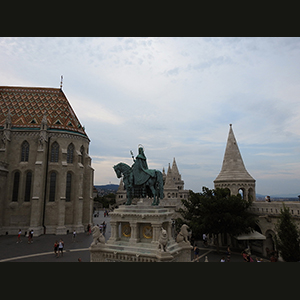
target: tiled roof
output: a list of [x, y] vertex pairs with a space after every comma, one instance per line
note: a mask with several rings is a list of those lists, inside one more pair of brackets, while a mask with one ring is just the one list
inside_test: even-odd
[[0, 86], [0, 126], [4, 126], [7, 114], [10, 110], [12, 124], [12, 128], [29, 128], [36, 129], [40, 128], [42, 120], [44, 114], [46, 114], [48, 129], [73, 131], [82, 134], [87, 135], [75, 114], [68, 100], [62, 90], [57, 88], [18, 87]]

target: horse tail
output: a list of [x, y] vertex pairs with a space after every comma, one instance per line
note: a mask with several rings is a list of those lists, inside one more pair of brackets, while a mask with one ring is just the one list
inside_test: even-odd
[[158, 196], [161, 200], [162, 199], [164, 198], [163, 194], [164, 190], [163, 183], [163, 176], [161, 172], [157, 170], [156, 171], [156, 176], [158, 187]]

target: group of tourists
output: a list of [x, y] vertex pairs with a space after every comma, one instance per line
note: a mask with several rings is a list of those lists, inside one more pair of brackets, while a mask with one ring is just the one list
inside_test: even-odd
[[[244, 260], [244, 262], [255, 262], [255, 260], [252, 258], [248, 249], [244, 250], [243, 249], [242, 253], [241, 253]], [[257, 262], [263, 262], [263, 259], [261, 258], [256, 257], [256, 263]]]
[[61, 238], [59, 242], [57, 241], [55, 241], [54, 246], [54, 251], [56, 258], [59, 258], [60, 255], [63, 256], [63, 253], [64, 243], [62, 239]]
[[97, 226], [99, 227], [100, 231], [104, 236], [105, 234], [107, 225], [106, 224], [104, 220], [100, 225], [98, 223]]
[[[33, 235], [34, 231], [32, 229], [28, 232], [28, 236], [27, 233], [26, 231], [25, 233], [25, 237], [27, 234], [28, 240], [29, 245], [31, 243], [33, 243]], [[17, 238], [17, 242], [15, 243], [20, 243], [22, 242], [21, 237], [22, 231], [23, 230], [19, 229]]]

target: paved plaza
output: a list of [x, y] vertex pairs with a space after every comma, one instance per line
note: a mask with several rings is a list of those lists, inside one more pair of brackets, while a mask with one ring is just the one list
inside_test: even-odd
[[[0, 262], [78, 262], [78, 258], [81, 258], [82, 262], [90, 262], [90, 253], [89, 248], [93, 240], [92, 236], [85, 233], [77, 234], [76, 238], [74, 241], [72, 233], [65, 235], [42, 235], [38, 237], [33, 237], [33, 243], [28, 244], [28, 238], [23, 235], [21, 238], [22, 242], [17, 244], [17, 232], [16, 235], [0, 236]], [[208, 262], [220, 262], [222, 257], [227, 258], [225, 251], [221, 249], [219, 253], [216, 252], [215, 248], [208, 248], [202, 247], [201, 241], [198, 245], [200, 250], [198, 262], [204, 262], [207, 255]], [[103, 211], [99, 211], [99, 217], [94, 218], [93, 222], [100, 225], [104, 220], [107, 225], [105, 236], [107, 241], [109, 238], [111, 233], [110, 222], [110, 217], [104, 217]], [[53, 248], [55, 241], [59, 241], [61, 238], [64, 242], [64, 251], [63, 255], [56, 259]], [[230, 262], [244, 262], [240, 252], [233, 252], [230, 257]], [[193, 251], [191, 251], [191, 261], [194, 257]], [[256, 255], [252, 255], [255, 262], [256, 260]], [[264, 258], [263, 261], [267, 262], [268, 260]]]
[[[0, 236], [0, 262], [8, 261], [23, 262], [78, 262], [78, 258], [81, 258], [82, 262], [90, 262], [90, 255], [89, 248], [93, 240], [92, 234], [83, 233], [77, 234], [76, 239], [73, 241], [73, 234], [70, 233], [66, 235], [42, 235], [38, 237], [33, 237], [33, 243], [28, 244], [28, 238], [23, 235], [21, 236], [22, 243], [17, 243], [17, 236], [7, 235], [9, 236]], [[100, 211], [99, 216], [94, 218], [93, 222], [100, 225], [104, 220], [107, 225], [105, 235], [107, 240], [110, 236], [110, 217], [104, 217], [103, 211]], [[62, 239], [64, 243], [64, 251], [63, 255], [56, 259], [54, 252], [54, 242]]]

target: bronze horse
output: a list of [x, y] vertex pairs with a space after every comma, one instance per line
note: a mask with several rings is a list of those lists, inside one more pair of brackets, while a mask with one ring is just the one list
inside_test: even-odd
[[144, 197], [146, 196], [153, 197], [152, 205], [155, 206], [159, 205], [159, 199], [163, 199], [163, 177], [161, 172], [157, 170], [153, 170], [155, 175], [154, 177], [149, 176], [147, 180], [140, 185], [134, 185], [134, 178], [131, 166], [121, 162], [113, 167], [118, 178], [121, 178], [123, 174], [123, 181], [125, 188], [127, 192], [127, 200], [125, 205], [131, 205], [133, 197]]

